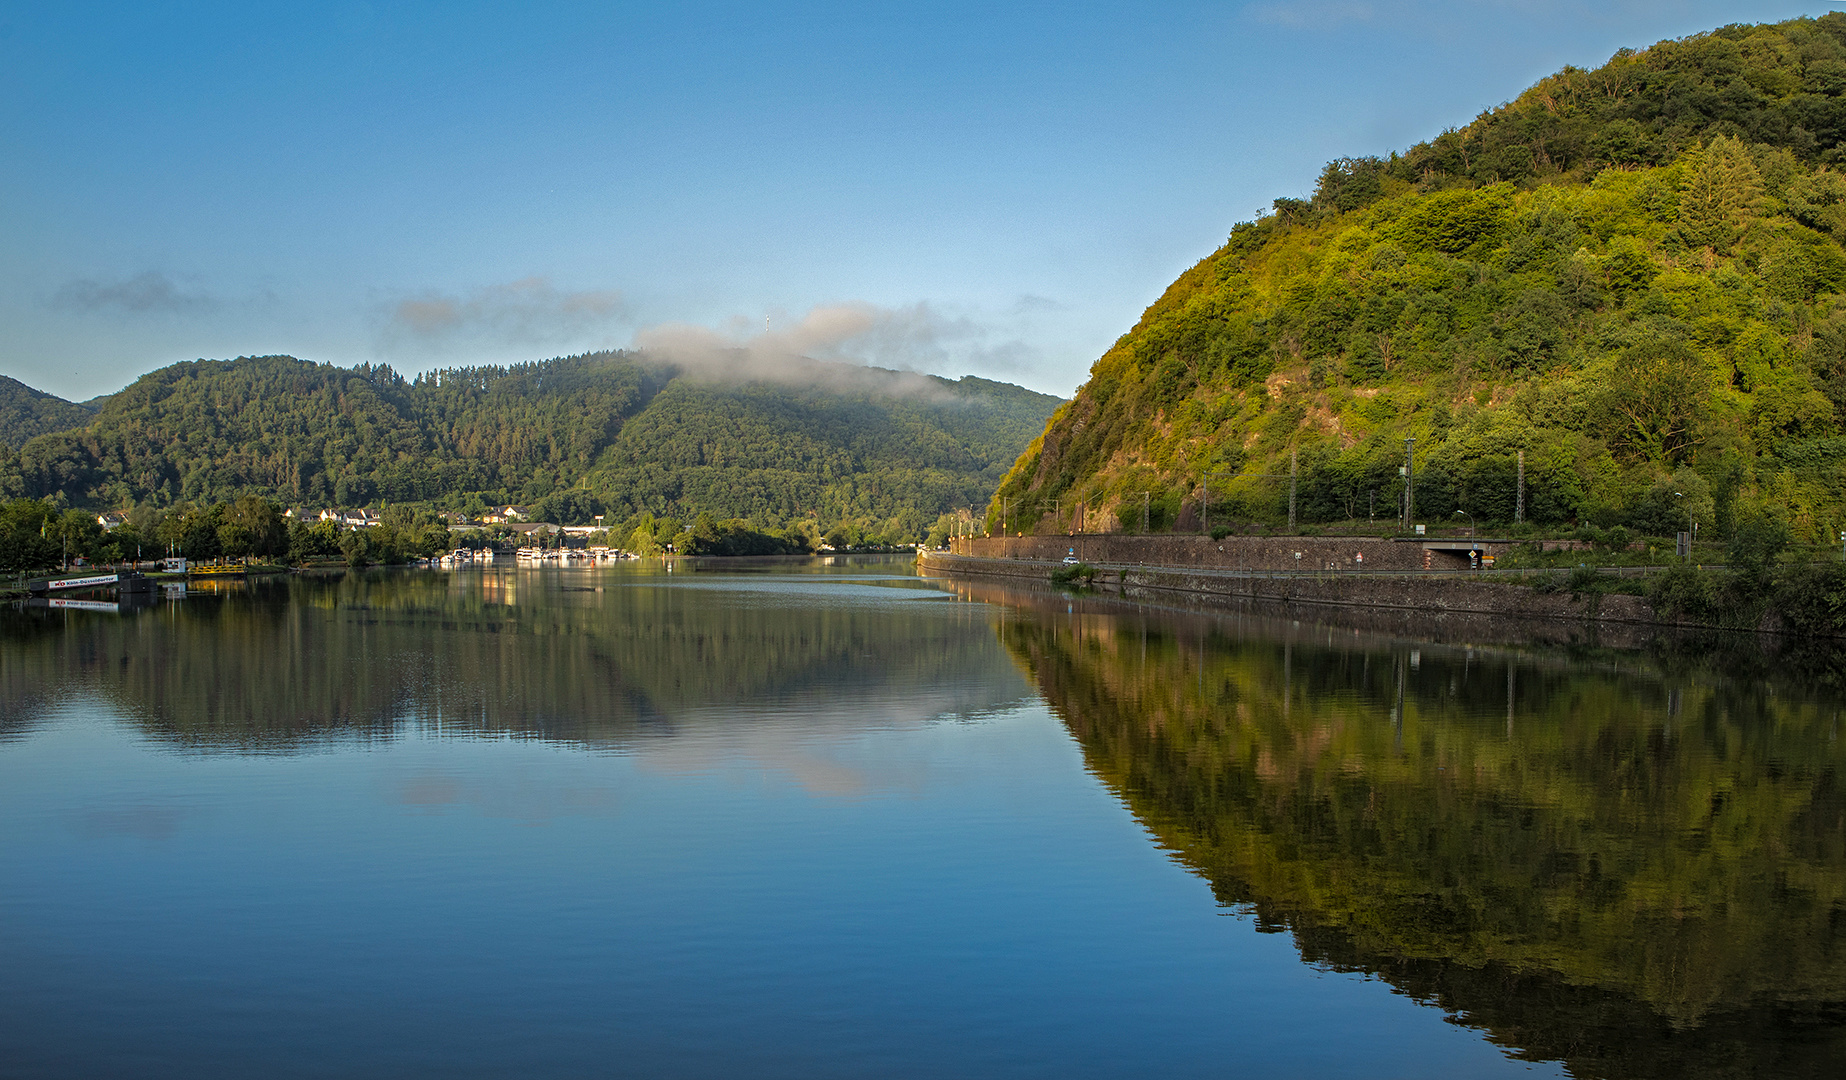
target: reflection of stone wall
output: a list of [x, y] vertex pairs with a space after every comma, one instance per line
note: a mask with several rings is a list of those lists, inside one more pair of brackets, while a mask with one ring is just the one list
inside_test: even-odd
[[[1678, 639], [1656, 625], [1636, 622], [1599, 622], [1578, 618], [1522, 617], [1516, 614], [1389, 606], [1339, 605], [1128, 587], [1105, 587], [1079, 593], [1053, 588], [1042, 575], [1027, 577], [956, 572], [949, 579], [957, 593], [969, 599], [1004, 607], [1052, 607], [1062, 611], [1131, 613], [1156, 605], [1165, 619], [1205, 615], [1218, 624], [1229, 618], [1280, 640], [1301, 632], [1322, 641], [1329, 629], [1433, 644], [1543, 646], [1593, 646], [1623, 650], [1640, 650]], [[1749, 654], [1726, 656], [1752, 672], [1780, 662], [1767, 639], [1752, 639]], [[924, 567], [928, 573], [943, 573], [939, 560]]]
[[[1219, 541], [1203, 536], [1165, 535], [1141, 536], [1082, 534], [1065, 536], [964, 537], [953, 540], [953, 553], [978, 557], [1059, 561], [1073, 551], [1080, 560], [1093, 564], [1131, 564], [1235, 570], [1425, 569], [1422, 543], [1375, 538], [1281, 537], [1226, 537]], [[1456, 569], [1466, 565], [1463, 557], [1432, 552], [1431, 569]], [[1504, 543], [1484, 543], [1486, 554], [1500, 555], [1512, 546]]]

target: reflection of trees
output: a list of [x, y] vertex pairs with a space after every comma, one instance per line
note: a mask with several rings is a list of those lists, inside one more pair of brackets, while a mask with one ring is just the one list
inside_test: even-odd
[[970, 622], [972, 608], [941, 600], [795, 603], [712, 589], [653, 588], [584, 575], [579, 583], [551, 575], [428, 575], [388, 573], [319, 580], [296, 578], [202, 596], [120, 617], [30, 611], [1, 620], [0, 713], [18, 717], [65, 689], [92, 687], [152, 732], [196, 744], [243, 748], [286, 747], [329, 734], [384, 733], [407, 721], [459, 732], [506, 732], [597, 742], [668, 730], [713, 710], [772, 704], [834, 715], [894, 702], [919, 714], [988, 708], [1023, 691], [1013, 667]]
[[1835, 704], [1718, 679], [1682, 680], [1458, 650], [1341, 643], [1323, 633], [1229, 637], [1211, 620], [1068, 613], [1058, 608], [1005, 623], [1000, 634], [1080, 740], [1090, 765], [1162, 840], [1208, 879], [1223, 902], [1247, 906], [1264, 927], [1291, 930], [1309, 960], [1378, 973], [1406, 992], [1443, 1005], [1524, 1055], [1563, 1059], [1582, 1075], [1835, 1075], [1846, 1062], [1846, 802]]

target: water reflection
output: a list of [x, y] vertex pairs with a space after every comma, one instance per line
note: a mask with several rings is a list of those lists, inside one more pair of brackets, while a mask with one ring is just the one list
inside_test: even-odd
[[[14, 821], [10, 963], [38, 965], [1, 991], [41, 1009], [22, 1032], [66, 1017], [103, 1031], [102, 1014], [45, 1005], [36, 979], [78, 969], [66, 954], [37, 959], [19, 941], [85, 942], [113, 933], [110, 958], [217, 927], [202, 916], [225, 881], [219, 920], [245, 918], [300, 952], [286, 969], [346, 990], [376, 955], [426, 931], [391, 921], [405, 911], [449, 910], [453, 930], [401, 967], [418, 993], [459, 980], [498, 1005], [511, 967], [530, 964], [521, 987], [576, 1017], [554, 1028], [521, 1020], [517, 1055], [575, 1047], [603, 1062], [652, 1043], [625, 1035], [580, 1042], [594, 1015], [633, 1009], [638, 1030], [718, 1019], [658, 1051], [669, 1064], [727, 1031], [740, 1031], [734, 1065], [797, 1028], [804, 1046], [839, 1033], [798, 1024], [888, 994], [847, 1026], [890, 1058], [845, 1058], [836, 1075], [887, 1075], [916, 1060], [910, 1025], [948, 1015], [937, 1075], [966, 1075], [969, 1039], [1019, 1074], [1121, 1074], [1166, 1052], [1188, 1072], [1313, 1073], [1287, 1054], [1371, 1009], [1331, 978], [1304, 988], [1263, 967], [1190, 881], [1153, 859], [1114, 801], [1074, 769], [1075, 754], [1050, 719], [960, 727], [922, 721], [993, 715], [1042, 692], [1093, 772], [1219, 899], [1323, 968], [1369, 974], [1447, 1012], [1519, 1057], [1564, 1061], [1577, 1076], [1837, 1076], [1846, 1066], [1846, 810], [1837, 700], [1796, 680], [1741, 679], [1622, 653], [1489, 648], [1425, 642], [1254, 616], [1185, 614], [1040, 592], [964, 586], [945, 596], [888, 564], [744, 571], [731, 567], [573, 572], [380, 573], [233, 583], [139, 611], [0, 611], [0, 737], [39, 734], [13, 746]], [[1322, 1073], [1378, 1076], [1383, 1065], [1456, 1052], [1394, 1014]], [[136, 1040], [187, 1029], [209, 995], [143, 1007]], [[844, 733], [909, 725], [907, 731], [982, 736], [909, 752]], [[263, 1016], [307, 1016], [302, 1046], [334, 1045], [342, 1021], [283, 1002]], [[534, 936], [461, 970], [452, 963], [514, 927]], [[147, 963], [181, 986], [194, 960], [181, 948]], [[756, 986], [746, 1008], [712, 1008], [708, 987]], [[743, 772], [820, 798], [756, 797]], [[272, 966], [236, 954], [225, 968], [264, 986]], [[324, 946], [369, 925], [372, 935], [322, 968]], [[380, 886], [351, 862], [368, 852], [399, 876]], [[869, 806], [847, 801], [878, 792], [919, 793]], [[930, 788], [933, 754], [958, 762]], [[995, 756], [1037, 730], [1031, 754]], [[448, 1046], [456, 1032], [390, 1044]], [[338, 934], [314, 921], [341, 903]], [[113, 991], [107, 970], [74, 984]], [[257, 761], [333, 747], [353, 753]], [[1026, 1038], [1019, 1017], [1054, 1017]], [[1169, 892], [1143, 863], [1187, 887]], [[858, 958], [817, 970], [813, 956]]]
[[1292, 932], [1305, 959], [1335, 969], [1374, 972], [1411, 996], [1439, 1005], [1523, 1058], [1563, 1060], [1577, 1076], [1836, 1076], [1846, 1069], [1846, 802], [1838, 700], [1790, 685], [1665, 673], [1633, 657], [1582, 664], [1555, 654], [1420, 644], [1259, 618], [1151, 613], [1105, 602], [976, 586], [962, 592], [1012, 606], [998, 634], [1080, 741], [1088, 764], [1175, 855], [1209, 880], [1221, 902], [1247, 911], [1266, 929]]
[[[1028, 691], [986, 632], [986, 615], [901, 575], [904, 565], [813, 566], [814, 573], [753, 574], [730, 567], [681, 567], [665, 589], [658, 570], [606, 570], [572, 574], [515, 570], [437, 575], [393, 572], [214, 583], [182, 600], [122, 613], [26, 609], [0, 619], [0, 733], [26, 731], [49, 703], [75, 692], [99, 695], [155, 737], [199, 749], [288, 752], [332, 739], [388, 737], [406, 723], [454, 734], [514, 734], [618, 748], [643, 735], [706, 735], [752, 752], [748, 725], [701, 725], [705, 717], [795, 716], [810, 726], [868, 725], [992, 711], [1016, 703]], [[843, 777], [811, 776], [819, 787], [851, 786]], [[787, 743], [786, 724], [761, 749]], [[693, 749], [674, 751], [691, 767]]]

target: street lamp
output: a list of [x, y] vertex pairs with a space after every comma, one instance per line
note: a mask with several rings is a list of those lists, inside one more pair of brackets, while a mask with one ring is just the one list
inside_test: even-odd
[[[1696, 539], [1696, 525], [1689, 500], [1685, 505], [1687, 511], [1689, 528], [1687, 532], [1687, 541], [1686, 558], [1689, 563], [1692, 558], [1692, 547]], [[1676, 491], [1672, 494], [1677, 498], [1684, 498], [1683, 493]]]
[[1469, 522], [1469, 535], [1471, 539], [1475, 536], [1475, 526], [1471, 514], [1465, 511], [1458, 510], [1451, 516], [1464, 516], [1468, 518]]

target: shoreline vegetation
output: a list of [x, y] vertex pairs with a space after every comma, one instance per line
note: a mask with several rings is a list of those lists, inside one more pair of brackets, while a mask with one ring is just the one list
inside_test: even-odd
[[549, 523], [455, 525], [452, 518], [427, 507], [387, 506], [360, 526], [333, 519], [295, 520], [265, 498], [245, 496], [228, 502], [179, 505], [171, 508], [137, 507], [106, 528], [94, 512], [59, 507], [53, 500], [16, 499], [0, 504], [0, 573], [11, 577], [75, 565], [111, 565], [175, 554], [198, 562], [222, 558], [272, 560], [292, 567], [404, 565], [462, 548], [510, 553], [519, 548], [602, 547], [639, 556], [743, 557], [909, 552], [916, 546], [843, 523], [823, 534], [809, 522], [762, 530], [746, 519], [721, 520], [706, 512], [686, 521], [644, 513], [602, 529], [579, 529], [574, 536]]
[[[1419, 578], [1408, 596], [1320, 595], [1314, 603], [1478, 609], [1482, 601], [1457, 598], [1457, 586], [1508, 586], [1533, 598], [1511, 605], [1522, 616], [1635, 621], [1635, 610], [1604, 598], [1632, 597], [1655, 625], [1776, 632], [1826, 638], [1846, 637], [1846, 565], [1831, 551], [1797, 544], [1782, 519], [1761, 511], [1739, 515], [1725, 544], [1702, 543], [1689, 558], [1672, 558], [1670, 540], [1633, 534], [1623, 527], [1559, 530], [1511, 529], [1517, 536], [1480, 539], [1456, 529], [1409, 536], [1356, 523], [1280, 534], [1247, 526], [1245, 535], [1214, 529], [1209, 540], [1280, 548], [1408, 541], [1405, 554], [1423, 544], [1494, 545], [1498, 558], [1469, 572], [1417, 575], [1411, 565], [1376, 558], [1356, 572], [1373, 580], [1393, 575]], [[810, 530], [757, 531], [744, 520], [719, 521], [706, 513], [688, 523], [649, 515], [569, 539], [556, 532], [517, 532], [510, 526], [456, 528], [433, 510], [389, 506], [369, 525], [352, 527], [333, 520], [287, 520], [273, 503], [247, 495], [231, 502], [138, 510], [107, 531], [93, 514], [24, 498], [0, 505], [0, 571], [21, 584], [28, 572], [55, 570], [79, 558], [98, 567], [180, 551], [193, 560], [244, 559], [296, 567], [356, 567], [412, 563], [461, 547], [507, 551], [531, 543], [605, 547], [641, 556], [796, 557], [825, 553], [889, 553], [913, 549], [854, 537], [842, 529], [823, 537]], [[1104, 540], [1131, 553], [1117, 560], [1136, 567], [1144, 587], [1213, 590], [1145, 575], [1200, 573], [1198, 566], [1163, 565], [1155, 544], [1207, 543], [1207, 536], [1092, 534], [1079, 538], [1041, 537], [1061, 554], [1060, 543]], [[1120, 565], [1088, 559], [1067, 565], [1059, 556], [1020, 573], [1071, 588], [1129, 584]], [[1294, 570], [1269, 565], [1261, 576], [1328, 578], [1326, 567], [1302, 570], [1297, 551]], [[936, 548], [951, 541], [937, 532]]]
[[[1269, 536], [1256, 540], [1280, 559], [1212, 567], [1147, 551], [1144, 557], [1102, 561], [1062, 559], [1051, 555], [1001, 553], [989, 545], [962, 543], [957, 553], [930, 549], [919, 557], [925, 569], [999, 574], [1047, 582], [1060, 588], [1141, 587], [1189, 592], [1200, 596], [1285, 598], [1297, 602], [1505, 613], [1510, 616], [1590, 620], [1645, 621], [1656, 626], [1761, 632], [1824, 638], [1846, 637], [1846, 562], [1838, 552], [1791, 551], [1786, 532], [1770, 517], [1739, 527], [1730, 543], [1669, 562], [1651, 556], [1661, 548], [1629, 540], [1620, 530], [1563, 550], [1545, 551], [1537, 538], [1514, 545], [1496, 539], [1503, 552], [1491, 567], [1420, 569], [1377, 562], [1328, 566], [1310, 559], [1305, 568], [1288, 548], [1308, 546], [1309, 540], [1407, 540], [1457, 544], [1490, 543], [1465, 537]], [[1249, 580], [1313, 581], [1321, 585], [1310, 596], [1291, 586], [1277, 595], [1235, 583]], [[1133, 553], [1135, 537], [1109, 537], [1115, 550]], [[1498, 599], [1482, 586], [1517, 591], [1515, 599]], [[1363, 583], [1393, 581], [1388, 594]], [[1604, 602], [1611, 597], [1629, 598], [1629, 603]]]

